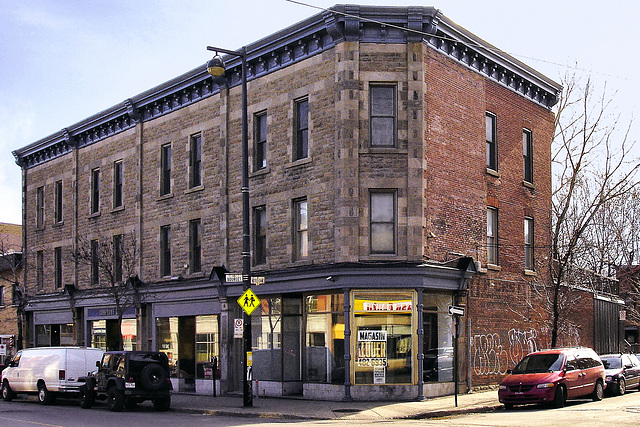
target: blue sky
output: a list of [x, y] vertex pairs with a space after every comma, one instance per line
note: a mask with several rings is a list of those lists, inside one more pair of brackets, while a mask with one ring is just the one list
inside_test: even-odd
[[[211, 56], [205, 46], [212, 45], [234, 49], [269, 35], [318, 12], [313, 8], [284, 0], [237, 0], [229, 2], [217, 0], [0, 0], [0, 204], [0, 222], [21, 223], [21, 172], [11, 152], [76, 123], [83, 119], [205, 63]], [[557, 81], [573, 66], [581, 76], [591, 75], [594, 82], [601, 87], [606, 83], [609, 94], [617, 92], [613, 106], [627, 124], [639, 107], [640, 95], [637, 22], [636, 17], [640, 15], [640, 2], [629, 0], [606, 2], [591, 0], [539, 0], [532, 2], [514, 0], [352, 1], [342, 3], [434, 6], [453, 21]], [[339, 1], [305, 0], [308, 4], [320, 7], [330, 7]], [[634, 124], [631, 139], [636, 140], [638, 126]]]

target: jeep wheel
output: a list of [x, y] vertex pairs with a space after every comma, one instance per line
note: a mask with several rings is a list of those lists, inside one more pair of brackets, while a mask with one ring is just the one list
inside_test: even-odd
[[108, 389], [107, 396], [108, 407], [110, 411], [115, 412], [119, 412], [123, 410], [124, 404], [125, 399], [124, 394], [122, 391], [117, 390], [115, 386], [113, 386]]
[[37, 397], [39, 402], [44, 405], [49, 405], [53, 403], [55, 399], [53, 393], [49, 392], [44, 382], [40, 382], [38, 385], [38, 393]]
[[157, 398], [153, 400], [154, 408], [157, 411], [168, 411], [170, 408], [170, 402], [171, 400], [169, 396], [167, 397], [161, 398]]
[[604, 388], [603, 384], [601, 380], [597, 380], [595, 386], [592, 396], [592, 400], [594, 401], [598, 401], [602, 400], [604, 393]]
[[88, 409], [92, 407], [95, 401], [95, 397], [93, 392], [89, 390], [88, 390], [86, 386], [82, 386], [80, 389], [80, 404], [81, 408], [86, 409]]
[[16, 397], [15, 393], [12, 391], [9, 385], [7, 380], [5, 380], [2, 385], [2, 397], [4, 401], [10, 401], [14, 398]]
[[140, 380], [144, 388], [154, 391], [159, 390], [165, 385], [167, 378], [167, 374], [161, 365], [156, 363], [152, 363], [144, 367], [141, 372], [140, 376]]

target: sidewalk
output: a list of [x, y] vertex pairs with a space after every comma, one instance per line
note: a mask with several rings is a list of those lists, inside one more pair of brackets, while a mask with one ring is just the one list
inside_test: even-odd
[[244, 408], [242, 396], [227, 396], [217, 397], [176, 393], [172, 395], [171, 410], [195, 413], [203, 413], [213, 415], [281, 419], [328, 420], [342, 419], [347, 420], [380, 420], [433, 418], [475, 412], [490, 412], [500, 407], [496, 390], [492, 390], [458, 395], [458, 407], [454, 405], [454, 396], [448, 396], [428, 399], [423, 401], [399, 402], [361, 401], [347, 402], [320, 401], [295, 398], [254, 398], [252, 407]]

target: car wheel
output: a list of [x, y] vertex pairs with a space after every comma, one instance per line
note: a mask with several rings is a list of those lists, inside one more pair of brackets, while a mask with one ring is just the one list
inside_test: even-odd
[[170, 401], [171, 401], [170, 397], [165, 397], [163, 398], [157, 398], [153, 400], [154, 408], [157, 411], [165, 411], [169, 410], [170, 406]]
[[156, 391], [154, 390], [159, 390], [163, 387], [166, 382], [167, 378], [167, 373], [162, 366], [156, 363], [152, 363], [144, 367], [141, 372], [140, 376], [140, 380], [142, 384], [146, 389]]
[[624, 395], [626, 391], [626, 383], [624, 378], [620, 378], [618, 382], [617, 389], [618, 395]]
[[566, 394], [562, 385], [558, 385], [556, 389], [553, 402], [553, 406], [556, 408], [560, 408], [564, 407], [566, 400]]
[[11, 389], [7, 380], [5, 380], [2, 385], [2, 397], [4, 401], [11, 401], [16, 396], [14, 392]]
[[592, 397], [593, 402], [594, 401], [598, 401], [602, 400], [604, 393], [604, 388], [603, 384], [601, 380], [597, 380], [595, 386]]
[[52, 404], [54, 400], [54, 397], [52, 393], [48, 391], [46, 385], [42, 382], [38, 384], [38, 395], [37, 395], [39, 403], [46, 405]]
[[86, 386], [84, 386], [80, 388], [80, 404], [81, 408], [86, 409], [88, 409], [92, 407], [95, 401], [95, 397], [93, 392], [89, 390], [88, 390]]
[[123, 392], [118, 390], [114, 385], [108, 389], [107, 395], [107, 399], [109, 410], [113, 412], [119, 412], [123, 410], [125, 398]]

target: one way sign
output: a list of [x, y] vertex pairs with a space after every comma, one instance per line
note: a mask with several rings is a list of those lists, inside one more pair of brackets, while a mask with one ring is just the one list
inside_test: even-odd
[[449, 305], [448, 310], [449, 315], [462, 316], [464, 316], [465, 311], [464, 307], [455, 306]]

